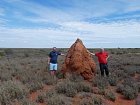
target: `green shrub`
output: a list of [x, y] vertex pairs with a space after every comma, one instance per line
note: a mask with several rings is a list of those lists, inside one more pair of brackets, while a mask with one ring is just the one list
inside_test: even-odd
[[26, 88], [27, 87], [22, 86], [24, 85], [19, 82], [14, 81], [16, 82], [13, 81], [8, 81], [3, 83], [2, 83], [0, 87], [0, 104], [5, 105], [7, 105], [11, 103], [13, 101], [11, 100], [18, 99], [22, 99], [27, 95], [28, 91]]
[[0, 52], [0, 57], [6, 56], [5, 55], [5, 53], [1, 51]]
[[126, 71], [128, 75], [133, 76], [135, 76], [136, 70], [132, 69], [127, 69], [127, 71]]
[[74, 82], [68, 81], [64, 81], [64, 82], [57, 85], [56, 88], [57, 92], [59, 93], [66, 94], [68, 96], [73, 97], [77, 94], [77, 90]]
[[93, 100], [94, 100], [94, 104], [97, 105], [102, 105], [102, 103], [103, 103], [101, 98], [97, 97], [94, 97]]
[[58, 95], [51, 97], [47, 99], [47, 105], [70, 105], [72, 104], [68, 101], [70, 100], [68, 100], [63, 96]]
[[126, 98], [131, 100], [136, 98], [138, 95], [138, 89], [136, 88], [131, 87], [127, 85], [126, 84], [125, 89], [124, 87], [122, 94], [123, 92], [123, 94]]
[[78, 105], [94, 105], [94, 101], [93, 100], [88, 98], [83, 98], [85, 99], [82, 99]]
[[10, 55], [13, 54], [13, 50], [11, 49], [4, 49], [4, 51], [6, 55]]
[[43, 81], [44, 84], [49, 85], [53, 85], [57, 83], [57, 78], [54, 76], [52, 76], [49, 74], [45, 76], [42, 81]]
[[21, 100], [20, 100], [19, 104], [20, 102], [20, 105], [38, 105], [36, 103], [29, 99], [25, 98]]
[[104, 89], [108, 87], [108, 80], [107, 79], [103, 77], [99, 77], [97, 76], [92, 82], [93, 86], [96, 86], [100, 89]]
[[111, 86], [116, 86], [118, 81], [118, 78], [116, 76], [112, 75], [110, 77], [109, 75], [108, 81]]
[[92, 87], [89, 83], [85, 82], [79, 82], [75, 83], [75, 86], [78, 92], [92, 92]]
[[118, 84], [116, 90], [118, 93], [122, 93], [124, 89], [124, 85], [120, 84]]
[[43, 95], [38, 95], [37, 100], [36, 98], [36, 102], [40, 103], [44, 103], [45, 99], [45, 96]]
[[31, 92], [29, 93], [34, 92], [38, 90], [43, 88], [43, 83], [39, 81], [32, 81], [31, 83], [27, 83], [26, 85], [30, 91]]
[[136, 83], [138, 90], [139, 93], [140, 91], [140, 82], [138, 82]]
[[81, 82], [85, 79], [80, 75], [75, 73], [71, 73], [73, 74], [70, 74], [69, 79], [70, 81], [75, 82]]
[[115, 101], [116, 99], [115, 93], [114, 93], [110, 91], [106, 93], [105, 96], [106, 98], [112, 101]]

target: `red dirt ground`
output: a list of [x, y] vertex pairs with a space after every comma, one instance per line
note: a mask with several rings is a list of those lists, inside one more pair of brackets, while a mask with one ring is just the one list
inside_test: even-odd
[[[116, 98], [115, 102], [110, 101], [106, 99], [105, 98], [105, 103], [108, 105], [135, 105], [135, 100], [128, 100], [123, 97], [123, 95], [116, 93]], [[30, 99], [35, 101], [40, 92], [41, 91], [36, 91], [38, 92], [32, 92], [34, 93], [30, 94]], [[73, 99], [73, 104], [71, 105], [77, 105], [78, 103], [81, 99], [79, 96], [75, 96]], [[43, 91], [44, 90], [49, 91], [52, 87], [53, 89], [53, 86], [44, 85]], [[38, 105], [46, 105], [48, 104], [42, 103], [38, 103]], [[137, 99], [140, 98], [140, 93], [138, 97]], [[113, 87], [109, 87], [113, 89], [110, 90], [114, 90]]]

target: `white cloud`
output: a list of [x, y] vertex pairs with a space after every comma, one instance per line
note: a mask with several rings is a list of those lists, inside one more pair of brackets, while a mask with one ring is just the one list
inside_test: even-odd
[[[140, 23], [136, 22], [129, 21], [125, 23], [110, 23], [106, 24], [104, 23], [100, 24], [96, 24], [84, 22], [70, 22], [64, 23], [61, 25], [65, 28], [55, 29], [24, 29], [20, 28], [16, 29], [2, 29], [0, 30], [0, 34], [1, 40], [2, 40], [6, 40], [3, 42], [1, 41], [0, 43], [0, 47], [4, 47], [7, 40], [7, 47], [50, 47], [54, 46], [61, 47], [70, 47], [70, 46], [78, 37], [82, 39], [86, 46], [87, 47], [93, 47], [91, 46], [98, 47], [102, 46], [107, 47], [117, 47], [121, 45], [126, 44], [128, 45], [128, 47], [131, 45], [138, 47], [136, 44], [140, 43]], [[82, 34], [79, 34], [80, 31]], [[82, 33], [83, 32], [88, 32], [86, 33]]]

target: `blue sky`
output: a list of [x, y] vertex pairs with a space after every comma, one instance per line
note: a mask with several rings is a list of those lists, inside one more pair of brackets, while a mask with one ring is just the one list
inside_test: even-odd
[[109, 48], [115, 48], [119, 47], [128, 48], [140, 48], [140, 0], [0, 0], [0, 48], [49, 48], [55, 46], [61, 48], [66, 48], [70, 47], [73, 42], [78, 38], [82, 39], [82, 40], [86, 47], [91, 48], [98, 48], [102, 47]]

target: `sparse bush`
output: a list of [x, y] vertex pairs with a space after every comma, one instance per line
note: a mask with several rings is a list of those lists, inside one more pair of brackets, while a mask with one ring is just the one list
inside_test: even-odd
[[30, 92], [34, 92], [38, 90], [43, 88], [43, 83], [39, 81], [33, 81], [27, 84], [26, 85], [30, 91]]
[[106, 98], [112, 101], [115, 101], [116, 99], [115, 93], [114, 93], [110, 91], [106, 93], [105, 96]]
[[136, 70], [132, 69], [129, 69], [126, 71], [128, 75], [133, 76], [135, 76]]
[[47, 105], [71, 105], [71, 102], [70, 104], [69, 100], [66, 99], [66, 97], [58, 95], [51, 97], [47, 99]]
[[13, 50], [11, 49], [4, 49], [4, 51], [6, 55], [10, 55], [13, 54]]
[[20, 102], [20, 105], [38, 105], [36, 103], [29, 99], [25, 98], [21, 100], [20, 100], [19, 104]]
[[75, 86], [78, 92], [83, 92], [81, 91], [86, 92], [92, 92], [92, 86], [89, 84], [85, 82], [79, 82], [75, 84]]
[[3, 83], [2, 83], [0, 87], [0, 104], [3, 105], [7, 105], [11, 103], [13, 101], [11, 100], [18, 99], [22, 99], [27, 95], [28, 91], [24, 86], [22, 86], [24, 85], [19, 82], [8, 81]]
[[83, 98], [85, 99], [82, 99], [78, 105], [94, 105], [94, 101], [93, 100], [88, 98]]
[[80, 75], [75, 73], [71, 73], [73, 74], [70, 74], [69, 79], [70, 81], [75, 82], [81, 82], [85, 79]]
[[118, 84], [116, 90], [118, 93], [122, 93], [124, 89], [124, 85], [120, 84]]
[[102, 99], [98, 97], [94, 97], [93, 100], [94, 100], [94, 104], [97, 105], [102, 105], [103, 104]]
[[52, 76], [49, 74], [45, 76], [42, 81], [44, 82], [42, 83], [45, 83], [47, 85], [53, 85], [57, 83], [57, 78], [54, 76]]
[[139, 93], [140, 91], [140, 82], [138, 82], [136, 83], [138, 90]]
[[60, 79], [64, 78], [64, 73], [63, 73], [59, 71], [56, 72], [56, 76], [59, 80]]
[[6, 54], [2, 51], [0, 51], [0, 57], [6, 56], [4, 55]]
[[92, 84], [93, 82], [93, 86], [97, 86], [99, 89], [103, 89], [107, 88], [108, 84], [108, 80], [107, 79], [103, 77], [98, 77], [98, 76], [93, 80]]
[[57, 85], [56, 88], [57, 92], [59, 93], [66, 94], [68, 96], [73, 97], [77, 94], [77, 90], [75, 86], [75, 83], [70, 81], [64, 81], [64, 82]]
[[36, 98], [36, 102], [40, 103], [44, 103], [45, 99], [45, 96], [43, 95], [38, 95], [37, 100]]
[[115, 75], [111, 75], [108, 79], [109, 84], [112, 86], [116, 86], [117, 84], [117, 80], [118, 82], [117, 78], [118, 79]]
[[138, 95], [138, 91], [135, 87], [135, 90], [134, 88], [127, 85], [126, 85], [122, 93], [123, 93], [123, 94], [126, 98], [132, 100], [130, 99], [135, 99]]
[[77, 93], [77, 90], [70, 86], [70, 87], [66, 89], [66, 94], [65, 92], [66, 96], [70, 97], [74, 97]]

